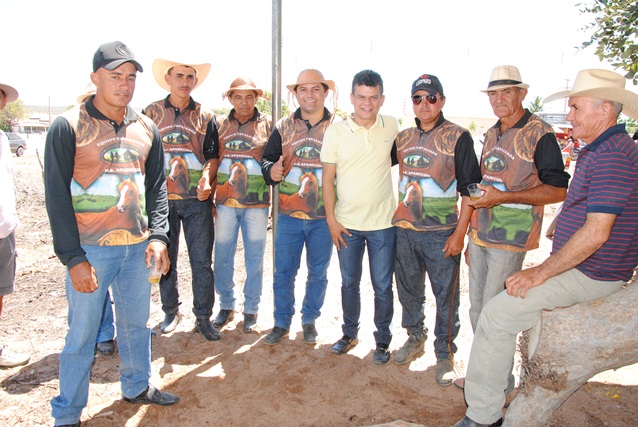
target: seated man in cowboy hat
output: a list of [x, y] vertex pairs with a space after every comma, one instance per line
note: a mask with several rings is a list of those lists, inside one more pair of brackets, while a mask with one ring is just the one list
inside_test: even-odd
[[[515, 66], [503, 65], [493, 68], [487, 89], [480, 91], [487, 94], [494, 113], [500, 119], [486, 133], [480, 163], [483, 180], [479, 187], [482, 191], [482, 197], [468, 205], [475, 208], [470, 221], [469, 241], [466, 256], [469, 267], [470, 322], [475, 332], [481, 311], [488, 301], [503, 290], [505, 279], [514, 272], [521, 270], [526, 252], [539, 247], [544, 205], [562, 202], [565, 197], [569, 181], [569, 174], [565, 172], [561, 153], [552, 127], [524, 108], [522, 103], [527, 94], [528, 85], [522, 82], [519, 70]], [[511, 392], [515, 385], [515, 377], [510, 375], [506, 392]], [[462, 388], [463, 379], [456, 379], [455, 384]], [[508, 364], [513, 367], [513, 360]]]
[[259, 97], [264, 97], [264, 90], [258, 89], [251, 79], [239, 77], [232, 82], [229, 89], [222, 94], [222, 98], [228, 98], [233, 107], [228, 115], [218, 116], [219, 130], [219, 143], [215, 145], [219, 155], [218, 165], [210, 173], [218, 179], [216, 188], [212, 189], [216, 203], [216, 233], [214, 266], [216, 282], [215, 290], [220, 298], [220, 310], [214, 321], [216, 327], [221, 328], [233, 319], [236, 299], [234, 293], [234, 260], [240, 227], [242, 231], [246, 277], [243, 289], [243, 331], [249, 333], [255, 331], [263, 279], [263, 264], [268, 224], [268, 212], [270, 204], [270, 191], [261, 173], [262, 153], [271, 131], [271, 116], [258, 111], [255, 106]]
[[294, 290], [295, 280], [300, 264], [302, 252], [305, 245], [308, 271], [304, 299], [301, 307], [303, 336], [305, 342], [312, 345], [316, 343], [317, 335], [315, 324], [324, 302], [328, 282], [327, 273], [332, 253], [332, 239], [326, 222], [323, 198], [318, 190], [321, 183], [321, 165], [320, 156], [324, 133], [335, 117], [324, 105], [330, 90], [335, 97], [336, 88], [333, 80], [326, 80], [320, 71], [308, 68], [300, 73], [295, 84], [286, 86], [294, 96], [299, 106], [295, 112], [282, 119], [275, 127], [265, 148], [262, 163], [263, 176], [269, 185], [280, 185], [279, 206], [275, 239], [275, 270], [273, 282], [275, 326], [263, 341], [269, 345], [277, 345], [288, 333], [295, 310]]
[[619, 290], [625, 281], [629, 280], [638, 261], [638, 147], [625, 130], [625, 125], [617, 123], [621, 111], [633, 119], [638, 119], [638, 95], [624, 89], [625, 79], [614, 72], [603, 70], [583, 70], [576, 77], [573, 89], [552, 95], [545, 102], [568, 97], [570, 109], [567, 119], [573, 125], [573, 136], [588, 143], [579, 154], [579, 163], [557, 223], [551, 256], [540, 265], [517, 272], [506, 279], [506, 291], [501, 292], [487, 304], [480, 316], [472, 346], [465, 384], [465, 396], [468, 406], [466, 416], [454, 426], [478, 426], [498, 424], [501, 418], [509, 370], [516, 347], [517, 334], [534, 326], [538, 322], [541, 310], [568, 306], [603, 297]]
[[165, 318], [160, 328], [162, 334], [174, 331], [179, 321], [178, 258], [181, 224], [183, 228], [192, 272], [193, 312], [196, 317], [196, 330], [202, 333], [206, 339], [213, 341], [220, 340], [220, 335], [210, 321], [214, 302], [214, 275], [211, 267], [214, 236], [212, 208], [212, 200], [207, 196], [199, 198], [203, 188], [208, 187], [215, 178], [214, 172], [217, 164], [217, 153], [216, 148], [218, 131], [213, 112], [191, 98], [191, 92], [203, 83], [210, 71], [210, 64], [194, 64], [158, 59], [153, 62], [153, 73], [156, 81], [164, 89], [170, 92], [167, 97], [151, 104], [144, 109], [143, 113], [152, 119], [158, 127], [163, 144], [169, 203], [169, 247], [170, 271], [160, 279], [160, 294]]

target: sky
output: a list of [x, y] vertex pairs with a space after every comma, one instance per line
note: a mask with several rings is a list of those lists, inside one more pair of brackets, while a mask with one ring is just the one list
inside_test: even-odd
[[[583, 29], [594, 17], [581, 14], [576, 4], [587, 0], [536, 0], [532, 2], [505, 0], [457, 0], [453, 1], [401, 0], [384, 1], [374, 0], [282, 0], [282, 51], [281, 70], [282, 98], [289, 100], [285, 85], [294, 83], [299, 72], [306, 68], [317, 68], [339, 88], [337, 107], [348, 112], [353, 111], [349, 96], [353, 74], [366, 68], [380, 72], [384, 82], [386, 100], [381, 113], [399, 116], [411, 115], [410, 90], [412, 82], [422, 74], [436, 75], [442, 83], [447, 100], [444, 109], [446, 116], [492, 118], [493, 114], [486, 95], [479, 90], [486, 88], [492, 68], [498, 65], [514, 65], [519, 68], [524, 83], [530, 84], [525, 106], [537, 96], [545, 97], [571, 86], [578, 71], [587, 68], [614, 69], [609, 63], [599, 61], [592, 47], [582, 50], [577, 48], [590, 37]], [[237, 76], [249, 77], [262, 89], [272, 91], [272, 0], [195, 1], [131, 0], [124, 2], [105, 2], [58, 0], [0, 0], [0, 10], [3, 52], [0, 62], [0, 82], [14, 86], [26, 105], [72, 106], [89, 81], [93, 55], [101, 43], [120, 40], [130, 48], [144, 68], [138, 79], [132, 106], [140, 109], [168, 94], [154, 81], [151, 62], [158, 58], [188, 63], [212, 63], [211, 71], [206, 81], [191, 94], [195, 100], [214, 108], [232, 107], [220, 96]], [[563, 100], [545, 105], [546, 112], [564, 112]], [[626, 88], [638, 91], [629, 81]]]

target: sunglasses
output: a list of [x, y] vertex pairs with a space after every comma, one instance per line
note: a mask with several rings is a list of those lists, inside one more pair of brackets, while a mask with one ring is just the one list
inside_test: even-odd
[[[419, 95], [412, 96], [412, 103], [415, 105], [420, 105], [421, 103], [424, 99], [430, 104], [435, 104], [437, 101], [437, 95], [433, 95], [429, 94], [425, 96]], [[443, 97], [444, 96], [440, 95], [439, 94], [438, 99], [442, 99]]]

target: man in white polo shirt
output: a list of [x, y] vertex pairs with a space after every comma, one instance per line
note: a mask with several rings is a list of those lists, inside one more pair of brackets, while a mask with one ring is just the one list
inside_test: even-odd
[[[345, 121], [331, 125], [325, 133], [321, 157], [323, 165], [323, 193], [327, 221], [332, 239], [338, 250], [342, 278], [343, 336], [332, 348], [333, 354], [344, 354], [357, 344], [360, 310], [360, 285], [364, 249], [368, 248], [370, 271], [375, 298], [375, 333], [376, 349], [374, 355], [374, 364], [385, 364], [391, 359], [388, 349], [392, 336], [390, 328], [393, 312], [392, 276], [394, 271], [395, 241], [395, 230], [391, 222], [395, 205], [390, 169], [396, 162], [396, 148], [394, 141], [398, 131], [398, 122], [392, 117], [377, 114], [384, 102], [383, 82], [379, 74], [371, 70], [364, 70], [355, 75], [350, 96], [355, 112]], [[335, 179], [338, 175], [336, 190], [335, 196]]]

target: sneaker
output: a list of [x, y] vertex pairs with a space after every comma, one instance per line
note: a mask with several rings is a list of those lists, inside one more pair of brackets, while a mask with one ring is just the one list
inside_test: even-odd
[[195, 328], [195, 332], [200, 332], [204, 335], [207, 340], [212, 341], [216, 341], [221, 339], [221, 336], [218, 330], [214, 327], [209, 318], [198, 318], [196, 322]]
[[243, 313], [244, 318], [243, 327], [243, 332], [248, 333], [254, 332], [257, 324], [257, 314], [255, 314]]
[[391, 355], [389, 351], [388, 350], [388, 345], [386, 344], [378, 344], [374, 353], [373, 362], [378, 365], [385, 364], [390, 360]]
[[114, 340], [106, 340], [108, 341], [98, 342], [96, 345], [96, 351], [104, 355], [110, 355], [114, 353], [115, 349], [115, 347]]
[[268, 345], [276, 345], [280, 343], [281, 339], [289, 335], [289, 329], [285, 329], [277, 326], [275, 326], [269, 334], [265, 337], [264, 342]]
[[419, 357], [423, 355], [424, 353], [425, 338], [420, 341], [415, 335], [411, 334], [408, 339], [404, 344], [395, 354], [395, 363], [401, 365], [406, 364]]
[[358, 339], [354, 338], [354, 339], [344, 335], [340, 340], [335, 343], [331, 349], [331, 352], [334, 354], [341, 355], [346, 353], [358, 344]]
[[164, 320], [160, 326], [160, 330], [162, 334], [167, 334], [173, 332], [176, 328], [180, 320], [180, 316], [179, 312], [175, 312], [177, 313], [166, 314]]
[[452, 359], [442, 358], [437, 360], [436, 371], [436, 379], [439, 384], [444, 387], [451, 385], [455, 378], [454, 367], [454, 363]]
[[12, 353], [3, 348], [0, 348], [0, 368], [11, 368], [24, 365], [28, 363], [30, 359], [30, 355], [26, 354]]
[[304, 342], [308, 344], [315, 344], [317, 339], [318, 333], [316, 328], [314, 324], [304, 324], [303, 326], [302, 324]]
[[216, 328], [220, 328], [224, 326], [228, 323], [233, 320], [234, 316], [234, 310], [229, 310], [221, 309], [214, 321], [213, 324]]

